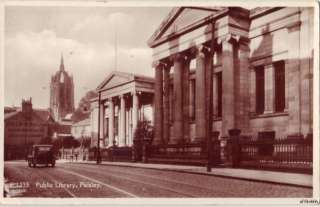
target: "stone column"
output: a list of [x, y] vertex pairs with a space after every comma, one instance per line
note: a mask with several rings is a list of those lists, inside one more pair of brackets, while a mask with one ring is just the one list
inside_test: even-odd
[[234, 55], [235, 57], [234, 45], [235, 41], [236, 43], [236, 38], [231, 35], [227, 35], [224, 39], [220, 39], [218, 42], [222, 44], [222, 81], [222, 88], [223, 92], [222, 99], [222, 137], [228, 137], [228, 130], [235, 128], [235, 63]]
[[163, 115], [164, 122], [162, 123], [164, 124], [163, 129], [163, 139], [165, 143], [167, 143], [169, 142], [170, 130], [170, 110], [169, 106], [170, 102], [169, 96], [170, 90], [170, 67], [166, 67], [163, 71], [163, 80], [164, 84], [163, 100], [163, 106], [164, 104], [163, 110], [164, 114]]
[[114, 138], [114, 104], [112, 98], [109, 98], [108, 103], [109, 101], [109, 127], [108, 125], [109, 131], [109, 147], [113, 146]]
[[101, 101], [99, 108], [100, 106], [100, 128], [99, 126], [100, 134], [99, 132], [100, 136], [100, 147], [104, 147], [105, 146], [104, 143], [105, 143], [104, 140], [105, 139], [104, 130], [105, 114], [105, 110], [104, 103]]
[[198, 142], [199, 141], [203, 141], [205, 140], [206, 132], [206, 66], [205, 51], [205, 47], [201, 46], [197, 48], [196, 55], [196, 98], [195, 102], [196, 106], [195, 116], [196, 130], [196, 137], [194, 141]]
[[264, 67], [265, 77], [265, 108], [264, 112], [265, 114], [274, 112], [274, 101], [275, 103], [274, 96], [275, 98], [274, 93], [274, 69], [272, 65], [268, 65]]
[[189, 142], [190, 140], [190, 128], [189, 124], [190, 118], [190, 109], [189, 111], [190, 103], [190, 94], [189, 90], [190, 86], [190, 80], [189, 76], [190, 72], [190, 64], [191, 58], [188, 58], [191, 56], [187, 56], [184, 62], [184, 65], [182, 77], [183, 87], [182, 85], [183, 97], [183, 138], [185, 142]]
[[[300, 37], [300, 23], [298, 24], [293, 24], [287, 27], [288, 35], [288, 42], [292, 43], [288, 51], [288, 66], [289, 80], [290, 80], [288, 88], [289, 97], [288, 98], [288, 110], [289, 114], [288, 135], [301, 135], [301, 99], [300, 86], [301, 82], [300, 75], [301, 75], [300, 68], [300, 58], [299, 54], [300, 50], [300, 43], [299, 45]], [[301, 42], [302, 46], [305, 43]]]
[[125, 114], [125, 110], [126, 106], [125, 103], [125, 99], [124, 95], [120, 95], [120, 120], [119, 137], [119, 146], [121, 147], [126, 145], [125, 140], [125, 133], [126, 135], [125, 129], [126, 131], [125, 126], [125, 119], [126, 121], [125, 116], [126, 118]]
[[256, 77], [255, 70], [254, 68], [250, 68], [250, 112], [254, 114], [256, 113]]
[[163, 63], [159, 61], [155, 63], [155, 87], [154, 106], [155, 111], [154, 113], [154, 117], [155, 121], [154, 126], [154, 131], [155, 135], [153, 140], [154, 144], [158, 144], [162, 143], [163, 139], [163, 71], [164, 63]]
[[133, 102], [131, 103], [133, 103], [132, 108], [132, 129], [133, 137], [134, 139], [135, 132], [137, 128], [138, 123], [139, 119], [138, 121], [139, 113], [138, 115], [139, 105], [139, 99], [138, 95], [136, 91], [135, 91], [133, 92], [132, 93], [132, 98]]
[[301, 134], [306, 135], [312, 133], [313, 124], [312, 123], [313, 112], [312, 111], [312, 107], [313, 99], [312, 101], [313, 87], [313, 39], [310, 35], [313, 31], [313, 8], [302, 8], [301, 11], [300, 42], [300, 51], [301, 49], [300, 56], [300, 75], [301, 83], [300, 87], [301, 99]]
[[195, 90], [194, 91], [195, 87], [195, 78], [194, 80], [190, 82], [189, 87], [189, 96], [190, 100], [189, 107], [189, 113], [190, 117], [194, 118], [195, 116], [194, 112], [195, 108], [194, 110], [195, 102], [195, 92], [194, 94]]
[[174, 91], [174, 97], [173, 95], [174, 101], [174, 107], [173, 105], [174, 111], [173, 110], [174, 116], [174, 124], [173, 122], [174, 129], [173, 136], [171, 136], [170, 143], [178, 143], [182, 141], [184, 137], [183, 136], [183, 106], [183, 74], [185, 58], [184, 56], [180, 54], [176, 54], [173, 58], [174, 66], [174, 75], [173, 79]]
[[236, 115], [237, 113], [235, 127], [241, 129], [243, 134], [247, 134], [250, 130], [249, 123], [250, 101], [250, 90], [249, 92], [250, 84], [250, 80], [249, 57], [250, 53], [249, 44], [249, 40], [246, 38], [240, 38], [239, 42], [238, 43], [238, 68], [235, 70], [238, 70], [238, 79], [237, 83], [236, 88], [239, 91], [235, 93], [238, 97], [236, 103], [239, 105], [236, 105]]

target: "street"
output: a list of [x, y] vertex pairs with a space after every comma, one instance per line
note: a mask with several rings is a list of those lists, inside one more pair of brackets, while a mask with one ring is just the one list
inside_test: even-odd
[[12, 161], [4, 163], [4, 174], [6, 182], [6, 189], [9, 189], [9, 196], [14, 197], [96, 197], [109, 198], [132, 197], [227, 197], [312, 197], [312, 189], [300, 187], [259, 182], [242, 180], [212, 176], [200, 175], [162, 170], [116, 166], [99, 165], [75, 163], [68, 163], [58, 162], [54, 168], [48, 167], [43, 167], [29, 168], [26, 161]]

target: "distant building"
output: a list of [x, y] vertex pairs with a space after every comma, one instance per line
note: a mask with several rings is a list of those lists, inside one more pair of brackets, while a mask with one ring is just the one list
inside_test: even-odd
[[50, 92], [50, 109], [55, 121], [60, 121], [64, 119], [66, 115], [74, 112], [74, 88], [73, 77], [68, 74], [65, 70], [64, 65], [63, 58], [61, 55], [61, 60], [60, 67], [59, 71], [55, 72], [57, 73], [51, 77]]
[[90, 119], [86, 119], [72, 124], [71, 131], [72, 136], [77, 139], [84, 138], [92, 137], [91, 136], [91, 130]]
[[132, 146], [134, 133], [139, 121], [144, 120], [149, 120], [153, 125], [153, 105], [154, 79], [149, 77], [122, 72], [114, 71], [98, 86], [96, 90], [100, 95], [96, 98], [92, 99], [91, 104], [91, 134], [92, 138], [91, 143], [92, 146], [97, 146], [97, 137], [100, 136], [100, 148], [109, 147], [116, 145], [120, 147], [127, 146]]
[[[4, 118], [4, 142], [5, 160], [14, 159], [24, 159], [27, 151], [28, 147], [34, 144], [38, 144], [42, 142], [47, 138], [51, 138], [54, 133], [54, 121], [50, 114], [49, 110], [37, 109], [33, 109], [31, 100], [22, 100], [22, 108], [15, 107], [9, 112], [5, 113]], [[5, 107], [5, 110], [10, 108], [9, 107]]]

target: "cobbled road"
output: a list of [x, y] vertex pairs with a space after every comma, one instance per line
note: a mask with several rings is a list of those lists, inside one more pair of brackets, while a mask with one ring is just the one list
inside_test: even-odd
[[300, 187], [243, 180], [202, 175], [183, 173], [161, 170], [115, 166], [100, 165], [73, 163], [57, 163], [55, 168], [41, 166], [34, 168], [28, 167], [26, 162], [20, 161], [4, 162], [5, 189], [10, 197], [93, 197], [111, 198], [132, 197], [173, 197], [177, 198], [186, 197], [195, 197], [199, 198], [218, 197], [312, 197], [312, 189]]

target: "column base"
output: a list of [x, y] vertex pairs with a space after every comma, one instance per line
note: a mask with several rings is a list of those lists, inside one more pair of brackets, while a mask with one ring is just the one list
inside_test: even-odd
[[275, 113], [273, 111], [269, 110], [268, 111], [264, 111], [263, 114], [270, 114]]

